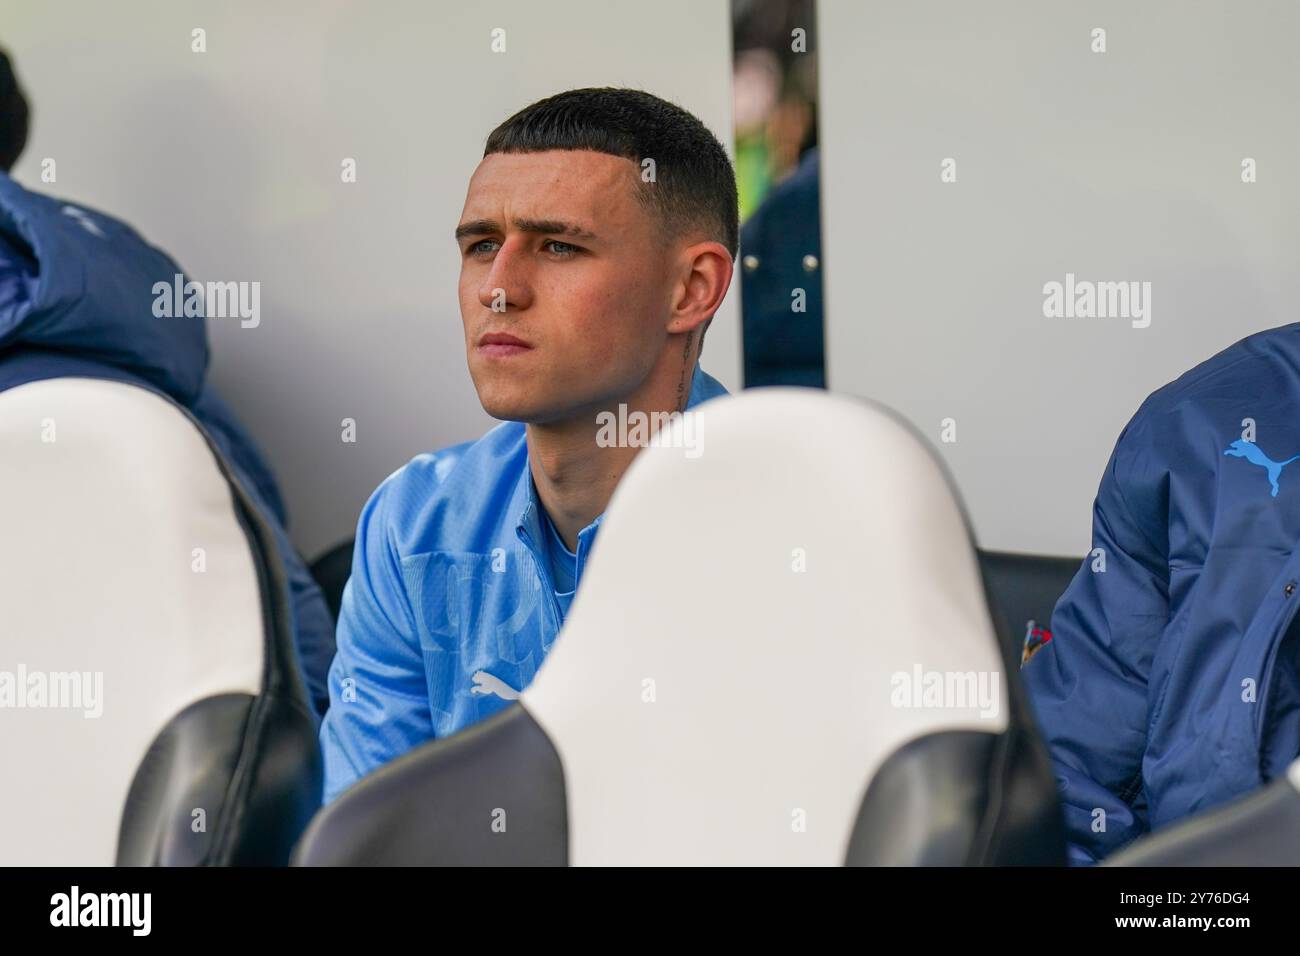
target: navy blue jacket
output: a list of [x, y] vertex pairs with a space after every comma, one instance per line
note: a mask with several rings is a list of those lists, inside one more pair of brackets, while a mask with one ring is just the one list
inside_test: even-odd
[[1300, 454], [1300, 323], [1248, 336], [1149, 396], [1121, 434], [1103, 477], [1094, 506], [1092, 551], [1053, 611], [1051, 640], [1021, 671], [1051, 751], [1063, 799], [1073, 864], [1092, 863], [1148, 831], [1227, 802], [1280, 775], [1300, 753], [1300, 685], [1296, 664], [1300, 627], [1290, 628], [1300, 602], [1300, 465], [1288, 467]]
[[[771, 190], [741, 229], [740, 238], [745, 387], [788, 385], [822, 388], [826, 386], [819, 200], [819, 150], [815, 147], [805, 151], [796, 170]], [[804, 312], [792, 311], [792, 292], [797, 288], [805, 290]], [[811, 254], [819, 263], [810, 270], [805, 258]], [[752, 269], [743, 264], [754, 259], [758, 264]]]
[[204, 318], [153, 316], [154, 282], [170, 282], [181, 269], [168, 255], [146, 243], [129, 225], [102, 213], [27, 190], [0, 172], [0, 391], [42, 379], [73, 376], [123, 381], [151, 389], [175, 400], [198, 419], [274, 532], [289, 586], [297, 644], [307, 688], [320, 714], [329, 703], [325, 680], [334, 651], [333, 621], [325, 601], [287, 534], [288, 515], [271, 471], [249, 435], [206, 379], [209, 352]]

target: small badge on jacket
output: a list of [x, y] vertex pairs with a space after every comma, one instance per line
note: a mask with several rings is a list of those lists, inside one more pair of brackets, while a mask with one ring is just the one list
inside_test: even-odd
[[1033, 619], [1027, 621], [1026, 635], [1023, 650], [1021, 664], [1022, 668], [1038, 650], [1052, 640], [1052, 635], [1051, 631], [1038, 625]]

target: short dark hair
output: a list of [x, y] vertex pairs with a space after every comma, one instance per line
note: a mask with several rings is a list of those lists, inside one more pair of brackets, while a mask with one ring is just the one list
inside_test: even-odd
[[0, 49], [0, 170], [7, 172], [15, 165], [26, 144], [29, 130], [29, 111], [28, 104], [6, 53]]
[[637, 191], [637, 198], [656, 213], [663, 236], [677, 238], [697, 228], [725, 246], [734, 260], [738, 253], [739, 227], [737, 188], [734, 170], [726, 152], [712, 132], [694, 115], [674, 104], [641, 90], [603, 87], [571, 90], [537, 101], [505, 120], [489, 135], [483, 155], [558, 150], [590, 150], [627, 158], [641, 167], [644, 159], [654, 159], [654, 186]]

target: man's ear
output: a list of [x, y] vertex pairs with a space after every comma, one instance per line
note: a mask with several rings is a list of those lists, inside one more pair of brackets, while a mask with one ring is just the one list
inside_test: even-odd
[[671, 334], [680, 334], [699, 328], [701, 350], [704, 332], [729, 288], [733, 273], [732, 259], [725, 246], [715, 241], [704, 241], [692, 245], [683, 250], [681, 260], [680, 283], [667, 331]]

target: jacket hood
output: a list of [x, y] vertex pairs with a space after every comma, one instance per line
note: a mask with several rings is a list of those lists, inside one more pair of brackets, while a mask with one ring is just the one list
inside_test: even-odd
[[138, 376], [188, 407], [202, 389], [208, 361], [206, 330], [203, 317], [155, 317], [153, 308], [155, 283], [165, 282], [170, 289], [181, 269], [168, 255], [147, 243], [134, 229], [117, 219], [83, 206], [29, 191], [0, 172], [0, 355], [17, 348], [51, 349], [109, 364]]

